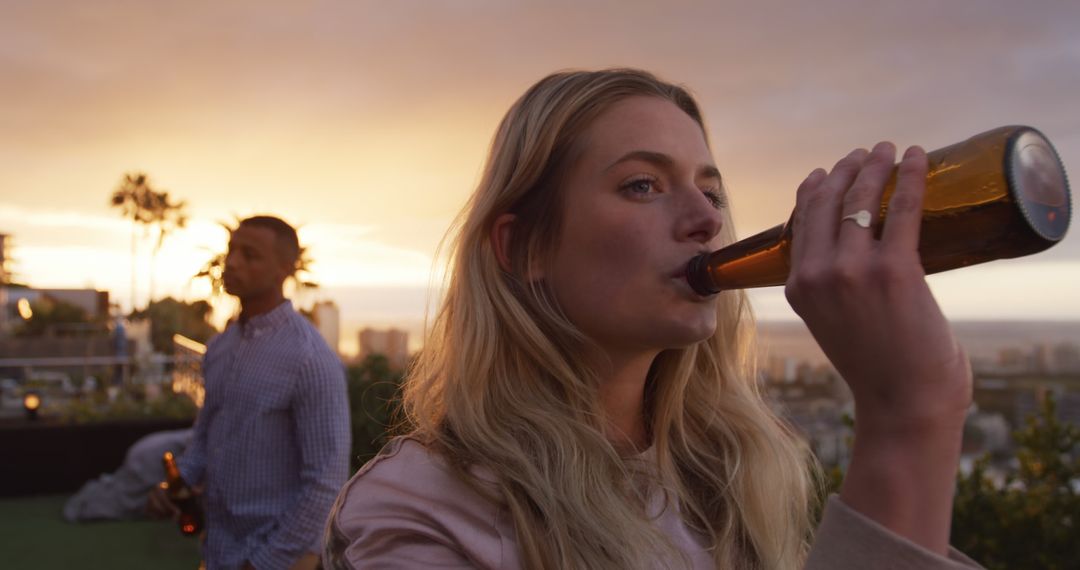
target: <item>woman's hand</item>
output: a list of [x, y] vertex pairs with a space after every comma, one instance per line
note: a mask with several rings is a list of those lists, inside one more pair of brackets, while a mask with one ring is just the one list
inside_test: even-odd
[[828, 175], [819, 169], [810, 175], [799, 189], [793, 229], [792, 271], [785, 292], [793, 308], [802, 317], [828, 357], [851, 388], [860, 413], [859, 424], [899, 435], [958, 428], [971, 399], [971, 383], [966, 359], [927, 285], [917, 250], [927, 166], [925, 153], [916, 147], [909, 149], [900, 165], [897, 182], [880, 240], [874, 238], [874, 231], [842, 217], [865, 209], [877, 220], [883, 189], [894, 164], [895, 148], [889, 143], [881, 143], [869, 154], [860, 148], [841, 160]]
[[[895, 149], [891, 143], [879, 143], [870, 153], [858, 149], [837, 163], [829, 174], [817, 169], [800, 186], [793, 220], [792, 269], [784, 293], [851, 390], [856, 405], [856, 433], [854, 455], [840, 496], [845, 503], [920, 544], [943, 553], [947, 546], [953, 486], [965, 414], [971, 400], [972, 382], [968, 361], [926, 284], [917, 249], [927, 170], [927, 155], [918, 147], [909, 148], [900, 164], [896, 183], [879, 240], [875, 236], [884, 186], [894, 165]], [[854, 215], [863, 210], [870, 212], [871, 227], [863, 227]]]

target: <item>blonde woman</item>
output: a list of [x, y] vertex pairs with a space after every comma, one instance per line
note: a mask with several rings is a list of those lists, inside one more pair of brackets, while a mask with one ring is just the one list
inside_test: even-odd
[[725, 190], [711, 153], [699, 107], [685, 90], [637, 70], [555, 73], [533, 86], [514, 104], [498, 128], [481, 182], [460, 216], [446, 295], [420, 359], [407, 378], [404, 403], [412, 432], [393, 441], [345, 485], [329, 520], [324, 563], [333, 568], [526, 568], [530, 569], [731, 568], [956, 568], [977, 566], [948, 547], [952, 493], [964, 414], [972, 393], [967, 363], [925, 283], [915, 251], [927, 164], [920, 148], [906, 151], [883, 236], [841, 219], [845, 213], [876, 209], [896, 151], [889, 143], [854, 151], [828, 172], [815, 169], [797, 190], [794, 263], [786, 294], [854, 393], [858, 420], [853, 458], [841, 495], [831, 498], [816, 534], [810, 519], [813, 461], [805, 446], [765, 405], [751, 367], [752, 318], [743, 292], [704, 297], [694, 294], [683, 276], [689, 259], [733, 240]]

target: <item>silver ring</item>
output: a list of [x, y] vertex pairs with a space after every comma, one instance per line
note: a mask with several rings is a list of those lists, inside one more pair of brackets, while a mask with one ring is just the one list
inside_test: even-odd
[[870, 211], [864, 209], [842, 217], [841, 222], [850, 220], [855, 222], [858, 226], [869, 229], [872, 217]]

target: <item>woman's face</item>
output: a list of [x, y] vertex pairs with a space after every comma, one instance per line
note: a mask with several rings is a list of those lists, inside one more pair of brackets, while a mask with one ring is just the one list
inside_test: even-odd
[[600, 115], [584, 135], [583, 153], [564, 178], [563, 226], [554, 254], [542, 273], [569, 319], [612, 356], [682, 347], [709, 337], [716, 328], [715, 297], [701, 297], [692, 290], [683, 275], [691, 257], [717, 248], [724, 199], [719, 176], [699, 125], [676, 105], [662, 98], [641, 96], [622, 100]]

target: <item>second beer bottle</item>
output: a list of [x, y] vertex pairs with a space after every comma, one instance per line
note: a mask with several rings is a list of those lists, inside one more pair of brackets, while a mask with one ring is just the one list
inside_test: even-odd
[[[1064, 238], [1071, 216], [1071, 201], [1064, 167], [1050, 142], [1037, 130], [1024, 126], [1006, 126], [982, 133], [962, 142], [928, 153], [929, 166], [920, 237], [919, 251], [923, 267], [928, 274], [1004, 258], [1020, 257], [1047, 249]], [[707, 296], [723, 290], [782, 285], [788, 278], [792, 230], [790, 221], [710, 253], [695, 257], [688, 266], [687, 280], [697, 293]], [[883, 194], [879, 220], [873, 230], [879, 238], [896, 179], [895, 167]]]
[[163, 456], [163, 463], [167, 479], [161, 484], [169, 498], [177, 507], [180, 511], [178, 522], [181, 533], [188, 536], [193, 536], [201, 533], [204, 523], [202, 508], [195, 493], [186, 483], [181, 476], [172, 453], [167, 451]]

